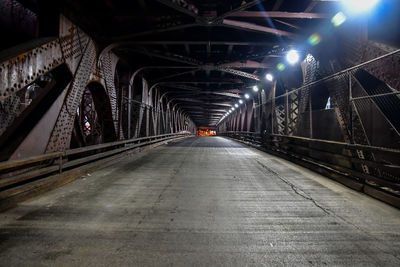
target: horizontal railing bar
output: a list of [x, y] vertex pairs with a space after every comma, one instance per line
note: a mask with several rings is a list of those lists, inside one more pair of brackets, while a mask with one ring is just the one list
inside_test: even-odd
[[[342, 148], [361, 150], [371, 150], [381, 152], [385, 152], [399, 154], [400, 150], [362, 145], [352, 144], [334, 141], [314, 139], [303, 137], [290, 136], [274, 134], [270, 134], [271, 139], [267, 148], [271, 150], [298, 158], [298, 159], [317, 163], [319, 165], [323, 165], [330, 169], [341, 173], [350, 179], [353, 177], [358, 179], [370, 181], [377, 183], [377, 187], [387, 187], [393, 190], [400, 190], [400, 184], [395, 181], [390, 181], [380, 177], [376, 177], [369, 174], [363, 173], [345, 166], [345, 162], [352, 163], [369, 165], [377, 168], [384, 167], [399, 168], [400, 166], [376, 162], [355, 158], [350, 155], [341, 154], [312, 147], [309, 147], [308, 144], [313, 143], [328, 144], [333, 146], [338, 145]], [[306, 153], [311, 152], [319, 153], [326, 156], [332, 156], [339, 161], [335, 163], [312, 156]], [[222, 133], [222, 135], [234, 136], [244, 138], [243, 134], [240, 132], [231, 132]], [[290, 140], [298, 140], [307, 142], [307, 145], [296, 144], [290, 143]], [[286, 139], [289, 141], [283, 143], [273, 137]], [[244, 136], [248, 134], [248, 132], [244, 132]], [[295, 151], [291, 150], [290, 148], [298, 150]]]
[[351, 101], [367, 99], [382, 97], [387, 96], [396, 95], [400, 94], [400, 91], [396, 92], [387, 93], [371, 95], [360, 97], [356, 97], [348, 99]]
[[175, 134], [167, 134], [155, 136], [145, 137], [138, 138], [120, 141], [97, 145], [80, 148], [74, 149], [70, 149], [63, 152], [55, 152], [41, 155], [37, 156], [33, 156], [25, 159], [15, 160], [0, 162], [0, 171], [2, 171], [13, 168], [17, 168], [22, 166], [40, 162], [47, 160], [56, 159], [66, 156], [87, 152], [103, 148], [106, 148], [121, 145], [132, 143], [148, 139], [152, 139], [157, 138], [169, 136], [183, 136], [189, 134], [180, 133]]
[[53, 159], [57, 159], [65, 154], [62, 152], [53, 152], [55, 153], [50, 153], [42, 155], [37, 156], [33, 156], [25, 159], [8, 161], [0, 162], [0, 171], [1, 171], [22, 166], [40, 162], [47, 160]]
[[100, 153], [94, 155], [71, 161], [68, 162], [63, 165], [63, 168], [68, 168], [88, 162], [105, 157], [123, 152], [129, 150], [140, 147], [155, 143], [164, 141], [172, 139], [174, 137], [166, 137], [164, 138], [155, 140], [137, 144], [135, 144], [112, 150], [106, 152]]
[[102, 144], [85, 147], [67, 150], [65, 151], [65, 155], [67, 156], [71, 155], [78, 154], [95, 150], [105, 148], [133, 143], [144, 140], [156, 138], [160, 138], [168, 136], [176, 136], [185, 135], [183, 134], [164, 134], [166, 135], [161, 135], [148, 137], [144, 137], [126, 140], [113, 142]]
[[389, 153], [398, 154], [400, 155], [400, 150], [393, 149], [381, 147], [372, 146], [356, 144], [352, 144], [341, 142], [326, 140], [318, 139], [314, 139], [303, 137], [293, 136], [289, 136], [276, 134], [272, 134], [269, 136], [278, 137], [279, 137], [291, 139], [295, 139], [310, 142], [320, 143], [336, 145], [341, 146], [348, 149], [365, 150], [372, 150], [376, 151]]
[[7, 186], [22, 182], [36, 177], [55, 172], [59, 170], [59, 166], [57, 165], [56, 165], [48, 167], [34, 170], [33, 170], [26, 173], [10, 177], [11, 178], [0, 179], [0, 188], [3, 188]]
[[[145, 146], [162, 142], [181, 137], [187, 136], [190, 134], [180, 133], [176, 134], [166, 134], [155, 136], [145, 137], [115, 142], [111, 143], [92, 146], [88, 149], [74, 149], [62, 152], [51, 153], [39, 156], [32, 157], [23, 160], [11, 161], [1, 163], [4, 171], [8, 168], [14, 168], [24, 166], [24, 164], [29, 164], [45, 161], [43, 160], [56, 159], [61, 161], [51, 166], [38, 168], [32, 170], [28, 170], [27, 172], [6, 178], [0, 179], [0, 188], [2, 188], [48, 174], [53, 173], [79, 165], [109, 157], [126, 151]], [[117, 145], [124, 145], [124, 147], [115, 149], [67, 162], [63, 164], [60, 164], [63, 157], [70, 155], [77, 154], [102, 148], [115, 146]], [[149, 140], [146, 142], [136, 143], [144, 140]]]

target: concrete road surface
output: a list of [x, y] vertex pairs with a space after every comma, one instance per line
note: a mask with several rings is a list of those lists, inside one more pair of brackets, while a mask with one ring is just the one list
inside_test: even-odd
[[204, 137], [187, 139], [138, 154], [115, 165], [87, 175], [68, 185], [21, 204], [16, 208], [0, 214], [0, 266], [325, 266], [400, 266], [400, 211], [377, 200], [347, 188], [333, 181], [286, 161], [221, 137]]

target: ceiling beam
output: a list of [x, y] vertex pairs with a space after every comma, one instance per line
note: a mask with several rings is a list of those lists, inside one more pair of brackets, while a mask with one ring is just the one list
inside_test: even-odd
[[223, 20], [223, 25], [230, 27], [236, 28], [249, 31], [254, 31], [272, 34], [283, 36], [286, 36], [292, 38], [296, 37], [293, 33], [268, 27], [259, 25], [252, 23], [226, 19]]
[[217, 67], [217, 70], [228, 73], [234, 75], [243, 77], [259, 81], [261, 80], [259, 76], [254, 74], [247, 73], [242, 71], [230, 68], [222, 67]]
[[244, 4], [237, 8], [223, 14], [213, 19], [210, 23], [212, 24], [222, 20], [227, 17], [231, 16], [236, 13], [242, 11], [251, 7], [255, 5], [257, 5], [265, 1], [266, 0], [256, 0], [249, 2], [245, 4]]
[[234, 17], [255, 18], [267, 18], [265, 17], [274, 18], [282, 18], [301, 19], [317, 19], [328, 18], [331, 16], [328, 14], [319, 13], [297, 12], [290, 12], [270, 11], [243, 11], [236, 13], [230, 17]]
[[155, 41], [149, 40], [147, 41], [130, 41], [114, 43], [112, 46], [112, 49], [123, 46], [140, 45], [195, 45], [206, 45], [210, 43], [212, 45], [225, 45], [230, 46], [228, 45], [241, 46], [272, 46], [276, 43], [270, 42], [252, 42], [230, 41], [193, 41], [185, 40], [167, 41], [159, 40]]
[[146, 49], [133, 49], [127, 48], [127, 50], [135, 53], [139, 53], [154, 57], [158, 57], [159, 58], [177, 62], [196, 66], [204, 64], [203, 63], [203, 62], [199, 60], [185, 56], [177, 54], [166, 52], [168, 53], [162, 53], [158, 51], [150, 51]]
[[242, 62], [243, 61], [232, 62], [219, 65], [222, 67], [233, 68], [249, 68], [262, 69], [266, 69], [271, 68], [271, 65], [266, 64], [264, 63], [260, 63], [256, 61], [247, 60]]

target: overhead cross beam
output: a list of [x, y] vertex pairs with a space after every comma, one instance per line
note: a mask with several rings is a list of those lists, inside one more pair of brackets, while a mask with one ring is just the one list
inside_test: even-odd
[[131, 51], [137, 53], [145, 54], [146, 55], [160, 58], [177, 62], [181, 63], [185, 63], [191, 65], [195, 65], [195, 66], [204, 64], [203, 63], [203, 62], [199, 60], [185, 56], [168, 52], [169, 53], [162, 53], [159, 51], [150, 51], [146, 49], [128, 49]]
[[224, 25], [230, 27], [237, 28], [248, 31], [254, 31], [272, 34], [283, 36], [288, 36], [286, 37], [294, 38], [296, 35], [293, 33], [281, 30], [268, 27], [259, 25], [252, 23], [228, 19], [224, 19], [222, 25]]
[[233, 68], [248, 68], [263, 69], [267, 69], [272, 67], [273, 66], [264, 63], [260, 63], [256, 61], [247, 60], [245, 61], [239, 61], [228, 63], [223, 64], [219, 65], [222, 67]]
[[282, 18], [301, 19], [315, 19], [328, 18], [330, 14], [318, 13], [296, 12], [290, 12], [270, 11], [242, 11], [234, 14], [230, 17], [234, 17], [255, 18], [267, 18], [265, 17], [274, 18]]

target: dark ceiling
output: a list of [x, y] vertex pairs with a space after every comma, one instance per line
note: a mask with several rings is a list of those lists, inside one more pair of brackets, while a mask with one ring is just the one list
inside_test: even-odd
[[[60, 11], [90, 35], [99, 44], [100, 49], [109, 48], [126, 62], [133, 71], [143, 67], [156, 66], [164, 68], [145, 68], [142, 73], [151, 86], [158, 82], [162, 92], [168, 92], [168, 99], [173, 98], [198, 126], [215, 125], [225, 112], [266, 73], [275, 67], [278, 61], [288, 47], [302, 42], [322, 23], [329, 21], [338, 8], [336, 0], [230, 0], [88, 0], [84, 1], [70, 0], [60, 0], [59, 5]], [[25, 6], [34, 10], [36, 1], [32, 0], [20, 0]], [[49, 6], [55, 4], [51, 1], [47, 1]]]

